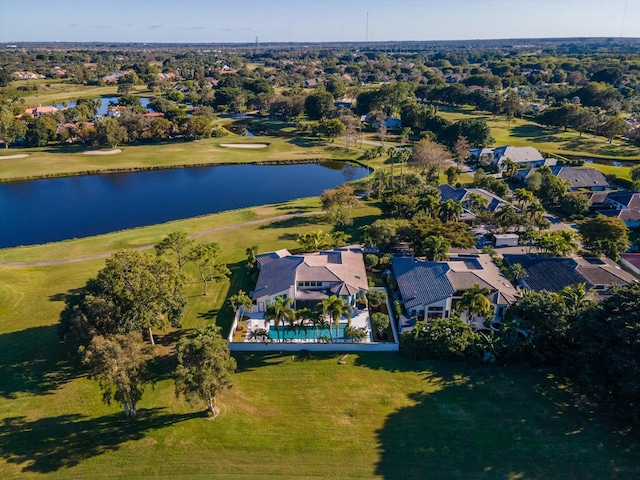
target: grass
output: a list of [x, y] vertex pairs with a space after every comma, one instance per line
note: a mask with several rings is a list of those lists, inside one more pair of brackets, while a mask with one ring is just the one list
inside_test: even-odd
[[[38, 148], [7, 149], [0, 152], [0, 159], [2, 166], [0, 173], [0, 181], [8, 181], [18, 179], [104, 172], [119, 170], [130, 170], [233, 163], [246, 163], [270, 161], [298, 161], [322, 159], [357, 160], [362, 156], [362, 150], [347, 150], [339, 144], [301, 138], [255, 137], [226, 136], [221, 138], [206, 139], [194, 141], [120, 147], [123, 152], [113, 155], [83, 155], [85, 151], [94, 148], [82, 146], [51, 146]], [[269, 143], [267, 148], [255, 150], [219, 147], [223, 143]], [[2, 155], [29, 154], [29, 157], [2, 160]]]
[[[159, 381], [145, 392], [138, 420], [127, 421], [117, 405], [102, 405], [96, 384], [68, 367], [54, 328], [66, 294], [80, 287], [104, 265], [104, 259], [56, 265], [23, 267], [0, 265], [0, 423], [0, 475], [4, 477], [96, 478], [170, 476], [180, 478], [383, 478], [387, 479], [546, 478], [630, 478], [640, 476], [640, 453], [632, 440], [618, 433], [597, 415], [579, 410], [569, 388], [551, 373], [522, 368], [479, 367], [433, 362], [414, 363], [393, 354], [350, 354], [345, 365], [337, 365], [338, 355], [238, 355], [238, 371], [234, 377], [234, 387], [219, 396], [220, 416], [213, 422], [206, 421], [201, 405], [190, 405], [175, 396], [168, 372], [169, 359], [158, 358]], [[330, 229], [320, 217], [307, 217], [264, 224], [218, 230], [197, 239], [219, 242], [233, 273], [231, 283], [218, 284], [203, 298], [200, 283], [188, 283], [184, 327], [189, 328], [215, 321], [228, 328], [230, 316], [225, 313], [227, 295], [251, 284], [243, 267], [245, 247], [256, 243], [263, 250], [295, 247], [295, 234], [319, 228]], [[2, 261], [77, 257], [156, 242], [165, 233], [175, 230], [194, 231], [291, 212], [319, 209], [318, 198], [231, 212], [57, 244], [0, 251]], [[364, 204], [357, 212], [352, 232], [379, 214], [378, 204]], [[162, 344], [175, 337], [160, 337]]]

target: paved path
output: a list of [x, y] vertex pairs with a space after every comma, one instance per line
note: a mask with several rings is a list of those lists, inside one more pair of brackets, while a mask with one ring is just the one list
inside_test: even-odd
[[[189, 235], [189, 238], [194, 238], [214, 232], [238, 227], [242, 227], [255, 225], [277, 221], [286, 220], [292, 218], [322, 214], [324, 211], [314, 211], [312, 212], [299, 212], [239, 223], [226, 225], [205, 230]], [[93, 260], [111, 257], [113, 252], [106, 253], [67, 259], [63, 259], [44, 261], [16, 262], [17, 261], [0, 261], [0, 265], [21, 267], [26, 266], [44, 266], [66, 264]], [[155, 245], [148, 245], [132, 249], [140, 251], [152, 249]]]

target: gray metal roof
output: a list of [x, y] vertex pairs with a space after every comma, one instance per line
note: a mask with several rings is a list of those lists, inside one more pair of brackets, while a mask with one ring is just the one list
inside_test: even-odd
[[456, 290], [451, 284], [446, 274], [449, 270], [449, 266], [445, 263], [435, 262], [427, 262], [408, 257], [394, 257], [392, 260], [392, 266], [404, 304], [408, 308], [418, 305], [427, 305], [437, 301], [445, 299], [454, 294]]
[[277, 294], [286, 290], [295, 282], [297, 269], [304, 259], [300, 256], [289, 256], [275, 259], [261, 266], [256, 286], [254, 290], [253, 298], [259, 298], [264, 296]]
[[571, 187], [575, 188], [609, 187], [609, 183], [603, 174], [599, 171], [592, 168], [581, 168], [561, 166], [557, 166], [553, 167], [550, 167], [553, 174], [563, 180], [568, 181]]

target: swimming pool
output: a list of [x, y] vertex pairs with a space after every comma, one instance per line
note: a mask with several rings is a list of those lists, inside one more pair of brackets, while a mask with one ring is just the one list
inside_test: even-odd
[[[299, 339], [303, 340], [307, 339], [312, 340], [324, 336], [328, 338], [330, 337], [329, 331], [327, 328], [313, 327], [296, 327], [293, 329], [281, 326], [277, 328], [271, 327], [269, 330], [269, 338], [274, 340], [281, 339]], [[341, 339], [344, 338], [344, 330], [346, 325], [340, 325], [337, 330], [333, 327], [331, 333], [332, 337]]]

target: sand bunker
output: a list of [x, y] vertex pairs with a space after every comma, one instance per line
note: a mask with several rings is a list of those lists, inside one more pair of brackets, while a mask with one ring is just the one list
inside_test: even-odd
[[84, 154], [87, 155], [111, 155], [115, 154], [120, 153], [123, 151], [120, 149], [111, 149], [113, 150], [103, 151], [85, 151]]
[[261, 144], [256, 143], [252, 144], [220, 144], [221, 147], [232, 148], [254, 149], [258, 149], [265, 148], [269, 145], [265, 144]]
[[16, 155], [0, 156], [0, 160], [9, 159], [24, 158], [30, 156], [30, 154], [14, 154]]

